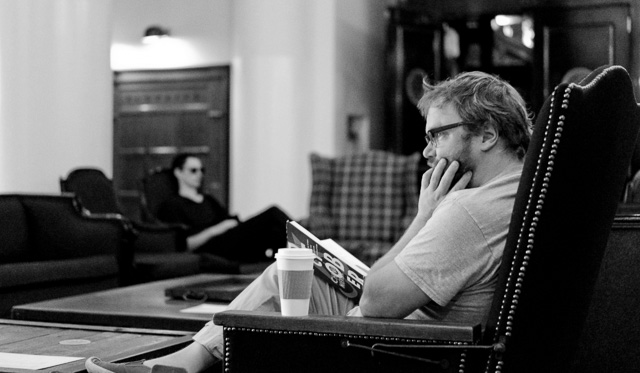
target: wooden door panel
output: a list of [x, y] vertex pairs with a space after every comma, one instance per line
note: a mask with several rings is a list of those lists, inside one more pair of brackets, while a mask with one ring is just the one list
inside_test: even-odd
[[148, 163], [144, 154], [131, 152], [127, 153], [121, 153], [120, 156], [123, 164], [126, 164], [126, 168], [122, 167], [114, 171], [114, 181], [118, 180], [117, 187], [119, 196], [132, 197], [137, 198], [138, 196], [137, 192], [139, 188], [139, 180], [134, 175], [144, 174], [146, 172]]
[[141, 179], [151, 170], [162, 167], [168, 167], [176, 154], [183, 152], [193, 153], [201, 157], [207, 170], [204, 186], [224, 205], [228, 205], [229, 153], [229, 66], [175, 70], [136, 71], [116, 73], [115, 81], [114, 160], [114, 181], [124, 212], [137, 215], [139, 208], [139, 193]]

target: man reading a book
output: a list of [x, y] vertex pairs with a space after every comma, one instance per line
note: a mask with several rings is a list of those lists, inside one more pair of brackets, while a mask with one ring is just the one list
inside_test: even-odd
[[[531, 121], [523, 100], [514, 88], [500, 78], [480, 72], [469, 72], [435, 85], [424, 82], [425, 92], [418, 106], [426, 120], [426, 147], [423, 153], [431, 167], [422, 177], [418, 212], [411, 225], [392, 249], [374, 264], [367, 275], [362, 296], [358, 304], [343, 295], [332, 286], [316, 277], [313, 284], [310, 306], [310, 314], [343, 315], [424, 319], [446, 322], [484, 323], [487, 319], [509, 226], [511, 213], [531, 132]], [[149, 372], [154, 364], [184, 368], [190, 373], [204, 370], [222, 358], [222, 328], [210, 322], [194, 338], [195, 342], [175, 353], [149, 361], [126, 364], [111, 364], [91, 357], [86, 364], [88, 371], [94, 373], [116, 372], [120, 373]], [[272, 265], [230, 304], [229, 309], [280, 311], [276, 267]]]

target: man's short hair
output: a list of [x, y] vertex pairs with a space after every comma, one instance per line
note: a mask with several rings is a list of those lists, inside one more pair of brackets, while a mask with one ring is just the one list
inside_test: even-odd
[[182, 169], [188, 158], [198, 158], [198, 156], [194, 154], [190, 153], [178, 153], [173, 159], [171, 165], [171, 169], [174, 170], [178, 169]]
[[500, 135], [505, 141], [507, 146], [522, 160], [529, 145], [532, 123], [531, 116], [526, 108], [524, 100], [514, 87], [497, 76], [475, 71], [462, 73], [454, 77], [434, 85], [430, 84], [426, 76], [423, 80], [424, 93], [417, 106], [425, 119], [430, 108], [435, 107], [440, 108], [450, 103], [464, 122], [476, 123], [476, 126], [465, 126], [471, 133], [477, 133], [486, 125], [493, 124]]

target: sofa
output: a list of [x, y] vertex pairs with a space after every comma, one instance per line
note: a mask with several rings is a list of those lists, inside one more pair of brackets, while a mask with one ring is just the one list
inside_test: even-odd
[[91, 215], [79, 208], [73, 196], [47, 195], [6, 194], [0, 196], [0, 317], [7, 317], [13, 305], [28, 303], [117, 287], [125, 281], [131, 270], [130, 230], [118, 219], [105, 215]]

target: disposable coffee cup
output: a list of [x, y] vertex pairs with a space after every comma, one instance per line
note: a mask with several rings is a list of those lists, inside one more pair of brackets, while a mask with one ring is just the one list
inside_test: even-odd
[[308, 315], [311, 292], [311, 287], [313, 279], [313, 266], [315, 256], [311, 249], [289, 248], [280, 248], [275, 255], [278, 272], [279, 293], [281, 302], [281, 312], [283, 316], [304, 316]]

